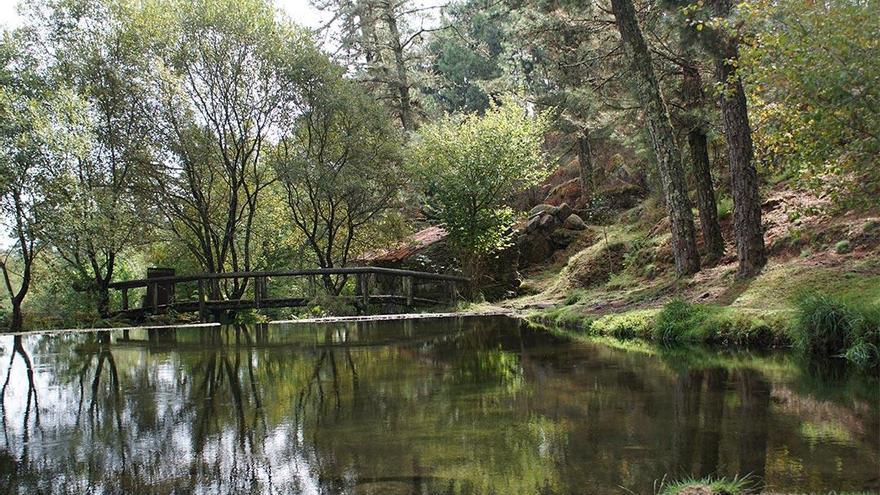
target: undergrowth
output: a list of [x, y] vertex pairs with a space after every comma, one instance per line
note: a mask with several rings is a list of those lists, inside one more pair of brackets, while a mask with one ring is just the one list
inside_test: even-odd
[[658, 489], [656, 491], [657, 495], [675, 495], [687, 493], [704, 493], [734, 495], [748, 493], [752, 486], [750, 479], [746, 476], [744, 477], [722, 478], [716, 478], [708, 477], [701, 479], [688, 478], [670, 483], [661, 482]]
[[880, 310], [880, 305], [845, 300], [818, 293], [804, 296], [798, 304], [797, 315], [795, 319], [794, 346], [808, 358], [823, 359], [831, 357], [843, 357], [860, 367], [867, 368], [880, 368]]

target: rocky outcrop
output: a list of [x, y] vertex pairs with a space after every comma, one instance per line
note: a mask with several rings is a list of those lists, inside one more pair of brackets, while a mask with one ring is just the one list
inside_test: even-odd
[[519, 250], [519, 267], [526, 267], [543, 263], [550, 259], [555, 251], [565, 248], [576, 240], [587, 227], [582, 218], [575, 213], [567, 203], [563, 203], [557, 206], [546, 204], [540, 204], [532, 208], [529, 212], [529, 217], [524, 228], [517, 237], [516, 244]]

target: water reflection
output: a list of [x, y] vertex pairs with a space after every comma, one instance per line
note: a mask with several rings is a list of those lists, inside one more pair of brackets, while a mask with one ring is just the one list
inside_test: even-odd
[[720, 355], [702, 350], [623, 349], [601, 343], [577, 343], [500, 318], [471, 319], [301, 326], [260, 326], [137, 331], [0, 338], [0, 356], [6, 364], [2, 393], [4, 442], [0, 451], [0, 485], [15, 493], [603, 493], [652, 493], [654, 481], [663, 477], [751, 474], [769, 489], [802, 492], [835, 489], [876, 489], [880, 456], [877, 382], [848, 374], [822, 377], [784, 356]]

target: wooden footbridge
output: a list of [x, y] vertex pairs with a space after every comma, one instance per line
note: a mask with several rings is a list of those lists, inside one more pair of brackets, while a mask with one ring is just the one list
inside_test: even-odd
[[[344, 268], [216, 273], [178, 276], [160, 276], [112, 283], [109, 287], [121, 292], [121, 309], [114, 314], [130, 317], [175, 313], [197, 312], [204, 321], [209, 315], [227, 311], [270, 308], [307, 307], [321, 290], [321, 280], [325, 277], [341, 277], [356, 280], [353, 294], [337, 296], [359, 308], [362, 313], [368, 313], [371, 305], [394, 305], [409, 308], [440, 305], [454, 302], [469, 282], [467, 278], [442, 274], [377, 267], [349, 267]], [[131, 304], [139, 289], [141, 295], [139, 304]], [[242, 294], [232, 299], [222, 295], [230, 292]], [[231, 284], [239, 290], [224, 291]], [[276, 290], [270, 290], [270, 285], [276, 285]]]

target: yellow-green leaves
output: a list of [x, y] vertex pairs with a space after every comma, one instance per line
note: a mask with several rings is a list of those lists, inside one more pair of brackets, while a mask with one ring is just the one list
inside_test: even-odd
[[437, 123], [423, 128], [411, 149], [411, 160], [421, 175], [429, 200], [429, 213], [449, 231], [450, 239], [462, 252], [479, 255], [493, 252], [505, 246], [509, 240], [509, 231], [514, 215], [506, 200], [515, 192], [537, 184], [546, 176], [547, 171], [542, 150], [543, 137], [548, 126], [549, 112], [532, 115], [509, 96], [499, 105], [492, 106], [484, 115], [473, 114], [449, 116]]

